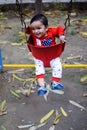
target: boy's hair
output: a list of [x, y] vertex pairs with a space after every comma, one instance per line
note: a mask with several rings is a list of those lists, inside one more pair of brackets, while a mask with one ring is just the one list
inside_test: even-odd
[[46, 16], [42, 14], [37, 14], [31, 19], [30, 24], [31, 24], [36, 21], [40, 21], [41, 22], [46, 26], [48, 26], [48, 20]]

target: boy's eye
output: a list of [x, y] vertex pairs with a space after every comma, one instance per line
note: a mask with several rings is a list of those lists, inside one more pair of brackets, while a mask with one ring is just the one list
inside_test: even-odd
[[39, 26], [37, 29], [41, 29]]
[[38, 30], [42, 28], [39, 27], [37, 28], [32, 28], [32, 30], [36, 30], [37, 29]]

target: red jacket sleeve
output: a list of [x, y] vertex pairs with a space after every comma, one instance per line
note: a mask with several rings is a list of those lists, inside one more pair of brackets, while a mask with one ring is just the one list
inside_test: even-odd
[[52, 32], [54, 36], [59, 37], [59, 35], [64, 35], [64, 28], [61, 26], [59, 26], [55, 28], [52, 28]]

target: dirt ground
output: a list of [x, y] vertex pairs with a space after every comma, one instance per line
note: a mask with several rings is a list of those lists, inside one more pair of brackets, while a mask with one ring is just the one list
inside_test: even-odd
[[[69, 100], [72, 100], [87, 108], [87, 98], [82, 95], [87, 92], [87, 84], [84, 84], [80, 83], [80, 78], [86, 74], [87, 74], [87, 69], [83, 68], [63, 68], [63, 76], [61, 82], [64, 86], [65, 87], [63, 95], [57, 94], [50, 92], [48, 93], [47, 102], [43, 96], [41, 97], [37, 96], [37, 88], [35, 82], [32, 86], [32, 89], [33, 93], [26, 97], [25, 95], [18, 93], [19, 96], [20, 94], [20, 98], [19, 98], [10, 92], [10, 90], [19, 90], [22, 86], [25, 90], [32, 83], [28, 81], [26, 82], [17, 79], [12, 75], [16, 74], [19, 77], [26, 79], [33, 78], [33, 80], [35, 76], [34, 72], [34, 68], [23, 68], [21, 71], [20, 68], [7, 68], [3, 67], [3, 73], [0, 73], [0, 103], [5, 100], [6, 100], [6, 104], [7, 108], [6, 110], [7, 114], [0, 116], [0, 130], [19, 130], [18, 126], [22, 125], [26, 125], [32, 123], [36, 123], [34, 124], [38, 125], [41, 118], [52, 109], [57, 110], [58, 110], [58, 113], [61, 113], [60, 108], [62, 106], [67, 113], [68, 115], [69, 116], [65, 117], [62, 115], [58, 123], [55, 127], [55, 130], [87, 130], [87, 111], [81, 109], [70, 103]], [[21, 31], [21, 25], [19, 17], [17, 17], [17, 15], [12, 12], [8, 12], [4, 15], [8, 18], [6, 19], [1, 19], [0, 22], [0, 47], [2, 51], [3, 63], [4, 64], [33, 64], [33, 58], [26, 45], [26, 44], [20, 42], [18, 43], [19, 38], [18, 36], [18, 32]], [[87, 37], [84, 37], [77, 32], [86, 31], [87, 33], [87, 24], [82, 24], [81, 19], [86, 16], [87, 16], [87, 11], [83, 11], [78, 13], [79, 14], [75, 17], [71, 17], [71, 25], [67, 30], [66, 37], [67, 41], [66, 45], [65, 50], [62, 55], [61, 58], [62, 63], [71, 64], [86, 64], [87, 62]], [[65, 12], [61, 12], [60, 11], [50, 14], [49, 12], [45, 12], [48, 18], [50, 26], [55, 26], [59, 24], [64, 25], [65, 19], [66, 17]], [[47, 124], [40, 128], [37, 129], [39, 130], [49, 130], [50, 126], [52, 126], [54, 115], [53, 115], [47, 120]], [[50, 84], [51, 80], [51, 72], [50, 68], [46, 68], [46, 82]], [[31, 17], [31, 15], [30, 14], [29, 19], [26, 19], [26, 23], [28, 24]], [[22, 128], [22, 130], [29, 130], [29, 128]], [[16, 71], [16, 70], [20, 70], [20, 72], [16, 72]], [[14, 70], [15, 72], [12, 72]]]

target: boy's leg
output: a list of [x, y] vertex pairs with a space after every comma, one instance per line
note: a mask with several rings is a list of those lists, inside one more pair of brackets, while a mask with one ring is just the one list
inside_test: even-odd
[[43, 61], [42, 61], [38, 59], [34, 58], [34, 60], [36, 68], [36, 76], [39, 86], [38, 93], [39, 97], [41, 95], [47, 94], [45, 93], [47, 92], [44, 78], [45, 74], [45, 70], [44, 66]]
[[64, 88], [62, 84], [60, 84], [60, 81], [62, 77], [62, 65], [60, 61], [60, 58], [56, 58], [50, 61], [50, 65], [52, 69], [52, 81], [51, 85], [52, 89], [58, 89], [59, 90]]

